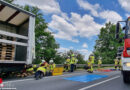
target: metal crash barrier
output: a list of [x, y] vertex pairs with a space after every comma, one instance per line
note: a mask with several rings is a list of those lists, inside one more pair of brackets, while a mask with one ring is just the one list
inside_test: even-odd
[[[102, 67], [109, 67], [114, 66], [114, 64], [102, 64]], [[76, 64], [77, 67], [80, 68], [84, 67], [86, 64]], [[63, 64], [56, 64], [56, 67], [63, 67], [65, 65]], [[97, 64], [92, 65], [95, 67], [99, 65]], [[40, 65], [36, 64], [34, 64], [38, 66]]]
[[[109, 67], [110, 65], [110, 67], [115, 65], [113, 64], [102, 64], [102, 67]], [[85, 66], [87, 64], [77, 64], [76, 66], [79, 68], [81, 68]], [[63, 67], [63, 64], [56, 64], [57, 67]], [[97, 64], [92, 65], [95, 66], [95, 67], [99, 65]]]

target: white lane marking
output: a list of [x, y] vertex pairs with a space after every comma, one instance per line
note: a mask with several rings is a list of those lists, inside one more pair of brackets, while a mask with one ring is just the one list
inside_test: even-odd
[[0, 88], [0, 90], [16, 90], [16, 88]]
[[[17, 80], [10, 81], [6, 81], [2, 83], [12, 83], [25, 81], [29, 81], [34, 80], [34, 78], [30, 78], [30, 79]], [[49, 78], [58, 77], [71, 75], [81, 74], [81, 72], [77, 73], [67, 74], [55, 76], [43, 77], [45, 78]]]
[[90, 88], [101, 84], [115, 79], [119, 78], [121, 76], [118, 76], [111, 78], [103, 81], [89, 86], [79, 89], [80, 90], [85, 90]]
[[4, 83], [8, 83], [19, 82], [24, 81], [35, 80], [33, 79], [24, 79], [22, 80], [16, 80], [3, 82]]

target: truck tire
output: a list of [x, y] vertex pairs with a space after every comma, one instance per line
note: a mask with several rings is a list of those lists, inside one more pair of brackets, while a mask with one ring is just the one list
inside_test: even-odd
[[124, 83], [129, 83], [130, 82], [130, 78], [129, 75], [128, 75], [125, 73], [123, 73], [123, 79]]

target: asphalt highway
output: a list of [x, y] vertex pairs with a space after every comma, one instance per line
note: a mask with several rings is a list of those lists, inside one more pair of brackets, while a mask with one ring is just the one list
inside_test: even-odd
[[[4, 81], [5, 84], [8, 83], [12, 84], [17, 90], [130, 90], [130, 84], [126, 84], [124, 83], [122, 78], [121, 73], [120, 71], [103, 72], [95, 71], [95, 72], [91, 74], [92, 73], [88, 73], [85, 71], [77, 71], [73, 73], [68, 73], [60, 76], [56, 76], [44, 77], [45, 78], [38, 80], [33, 79], [35, 78], [20, 79], [18, 80]], [[82, 76], [83, 75], [107, 75], [107, 77], [91, 81], [87, 82], [83, 82], [77, 81], [67, 80], [63, 78], [66, 78], [78, 76]]]

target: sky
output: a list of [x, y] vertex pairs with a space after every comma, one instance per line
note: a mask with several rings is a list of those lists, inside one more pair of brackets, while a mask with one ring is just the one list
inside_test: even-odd
[[110, 21], [111, 22], [115, 24], [116, 24], [117, 21], [124, 20], [130, 15], [130, 0], [15, 0], [14, 3], [21, 5], [27, 5], [36, 6], [40, 9], [43, 14], [43, 17], [48, 24], [48, 30], [52, 32], [58, 44], [59, 43], [60, 44], [60, 48], [57, 50], [60, 52], [65, 52], [71, 49], [73, 50], [77, 50], [78, 51], [84, 55], [86, 60], [88, 59], [88, 57], [92, 52], [94, 50], [95, 40], [98, 39], [98, 36], [100, 32], [100, 28], [104, 26], [105, 24], [106, 23]]

